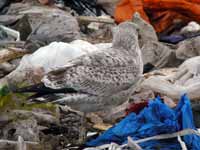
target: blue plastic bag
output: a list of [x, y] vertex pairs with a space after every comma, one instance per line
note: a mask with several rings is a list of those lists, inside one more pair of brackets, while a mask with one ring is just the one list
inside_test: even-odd
[[[181, 98], [176, 108], [172, 109], [163, 103], [159, 96], [154, 100], [149, 101], [148, 107], [144, 108], [137, 116], [134, 112], [130, 114], [120, 122], [106, 131], [102, 135], [91, 141], [86, 143], [89, 146], [97, 146], [114, 142], [118, 144], [123, 144], [127, 142], [127, 137], [129, 136], [136, 140], [161, 134], [172, 133], [181, 130], [190, 128], [192, 129], [196, 129], [193, 122], [193, 117], [189, 99], [185, 93]], [[168, 150], [177, 150], [181, 149], [180, 145], [176, 138], [173, 139], [161, 140], [154, 140], [141, 143], [140, 142], [140, 146], [144, 149], [149, 150], [153, 149]], [[200, 150], [200, 138], [196, 135], [188, 135], [183, 138], [189, 149], [194, 150]]]

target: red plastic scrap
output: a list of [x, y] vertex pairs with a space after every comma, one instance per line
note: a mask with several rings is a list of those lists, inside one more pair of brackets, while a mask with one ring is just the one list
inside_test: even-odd
[[139, 114], [140, 111], [144, 109], [144, 107], [147, 107], [148, 105], [148, 101], [143, 101], [145, 102], [136, 103], [132, 102], [134, 103], [130, 103], [129, 107], [126, 109], [126, 115], [127, 115], [132, 112], [137, 113], [135, 114]]

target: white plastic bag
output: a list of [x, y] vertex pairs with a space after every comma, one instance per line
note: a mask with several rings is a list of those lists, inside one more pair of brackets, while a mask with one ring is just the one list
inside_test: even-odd
[[55, 42], [53, 42], [47, 46], [43, 47], [39, 49], [35, 52], [33, 54], [24, 56], [20, 64], [19, 68], [37, 68], [42, 67], [45, 72], [46, 73], [51, 70], [55, 68], [60, 67], [66, 64], [66, 62], [73, 59], [85, 54], [87, 54], [94, 51], [97, 51], [98, 49], [97, 47], [85, 41], [80, 40], [76, 40], [71, 43]]
[[56, 68], [64, 66], [68, 61], [76, 58], [82, 55], [91, 53], [100, 49], [102, 49], [98, 45], [98, 47], [88, 42], [81, 40], [76, 40], [70, 43], [57, 42], [53, 42], [47, 46], [39, 48], [39, 49], [32, 54], [24, 56], [21, 61], [20, 64], [15, 71], [11, 72], [7, 77], [10, 82], [14, 84], [21, 83], [19, 82], [27, 81], [35, 83], [40, 82], [43, 76], [48, 72]]

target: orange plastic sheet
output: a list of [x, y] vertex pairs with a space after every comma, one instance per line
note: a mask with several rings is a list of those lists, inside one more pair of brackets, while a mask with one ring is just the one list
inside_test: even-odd
[[139, 12], [142, 18], [148, 22], [152, 24], [157, 32], [161, 32], [170, 27], [176, 20], [180, 20], [184, 23], [186, 23], [190, 21], [196, 21], [200, 24], [200, 0], [121, 0], [118, 4], [115, 11], [115, 21], [119, 23], [128, 20], [130, 20], [135, 12]]

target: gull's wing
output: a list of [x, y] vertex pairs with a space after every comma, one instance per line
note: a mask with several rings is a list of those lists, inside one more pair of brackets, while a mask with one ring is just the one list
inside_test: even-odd
[[140, 75], [141, 69], [139, 64], [137, 64], [138, 62], [128, 56], [121, 56], [117, 53], [96, 52], [90, 55], [85, 55], [78, 58], [70, 62], [69, 62], [68, 66], [49, 72], [42, 80], [45, 85], [46, 86], [54, 89], [71, 88], [75, 89], [77, 91], [83, 92], [94, 95], [100, 95], [109, 96], [109, 95], [126, 89], [133, 85]]

